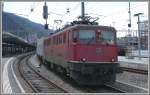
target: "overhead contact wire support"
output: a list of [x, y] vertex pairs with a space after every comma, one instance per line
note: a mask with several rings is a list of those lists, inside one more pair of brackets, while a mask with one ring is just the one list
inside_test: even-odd
[[85, 13], [84, 6], [84, 2], [81, 2], [81, 6], [82, 4], [81, 8], [82, 20], [82, 21], [86, 20], [84, 19], [85, 17]]

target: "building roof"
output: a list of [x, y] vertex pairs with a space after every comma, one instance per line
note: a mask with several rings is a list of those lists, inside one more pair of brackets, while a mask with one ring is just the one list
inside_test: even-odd
[[19, 37], [8, 32], [2, 32], [2, 42], [5, 43], [18, 45], [25, 46], [31, 46], [32, 48], [32, 45], [28, 43], [26, 43], [28, 42], [23, 39]]

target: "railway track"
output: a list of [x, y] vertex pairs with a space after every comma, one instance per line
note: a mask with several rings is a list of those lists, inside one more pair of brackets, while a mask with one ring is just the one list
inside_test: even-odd
[[[67, 89], [67, 91], [53, 83], [49, 80], [47, 79], [43, 76], [39, 74], [38, 70], [32, 68], [34, 67], [28, 62], [28, 60], [30, 56], [26, 57], [28, 58], [23, 58], [17, 63], [21, 63], [19, 64], [18, 65], [18, 69], [20, 73], [23, 78], [34, 92], [39, 93], [67, 93], [69, 92]], [[76, 89], [80, 89], [83, 93], [147, 93], [147, 90], [142, 88], [131, 86], [133, 85], [123, 83], [116, 81], [116, 82], [112, 84], [110, 83], [106, 83], [105, 85], [101, 86], [75, 86]], [[73, 82], [72, 84], [71, 80], [67, 80], [69, 79], [65, 80], [66, 81], [71, 81], [67, 83], [70, 83], [68, 84], [74, 85], [75, 83]]]
[[141, 74], [148, 75], [148, 71], [146, 70], [135, 69], [126, 67], [119, 67], [124, 71], [126, 71], [136, 73]]
[[125, 93], [125, 92], [119, 89], [111, 87], [106, 85], [101, 85], [103, 86], [94, 86], [88, 87], [84, 87], [83, 90], [84, 91], [87, 93]]
[[26, 57], [28, 58], [23, 58], [17, 63], [19, 63], [18, 65], [18, 69], [22, 77], [32, 89], [35, 93], [67, 93], [67, 91], [53, 83], [49, 80], [48, 80], [41, 75], [31, 67], [28, 61], [28, 60], [30, 56]]
[[113, 88], [121, 92], [128, 93], [148, 93], [148, 89], [143, 88], [133, 85], [122, 82], [117, 80], [116, 82], [112, 84], [113, 83], [106, 83], [105, 85], [109, 87]]
[[82, 88], [84, 92], [85, 91], [87, 93], [148, 93], [148, 89], [147, 89], [137, 86], [125, 83], [117, 80], [115, 83], [105, 83], [105, 84], [101, 86], [97, 86], [87, 87]]

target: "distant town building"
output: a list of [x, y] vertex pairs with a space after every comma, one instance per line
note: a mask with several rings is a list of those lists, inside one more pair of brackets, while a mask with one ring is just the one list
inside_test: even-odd
[[[117, 44], [120, 46], [126, 46], [124, 47], [131, 45], [129, 46], [133, 46], [135, 48], [133, 49], [138, 49], [138, 30], [131, 30], [132, 34], [131, 32], [131, 35], [127, 35], [123, 37], [118, 38], [117, 40]], [[140, 28], [141, 38], [141, 49], [146, 50], [148, 49], [148, 20], [144, 21], [143, 20], [140, 24]], [[122, 31], [124, 30], [120, 31], [120, 33], [123, 32], [127, 32], [127, 30]]]
[[135, 35], [134, 37], [132, 36], [124, 36], [126, 37], [122, 37], [117, 39], [117, 44], [122, 46], [126, 46], [131, 45], [129, 46], [134, 46], [135, 50], [137, 47], [138, 42], [137, 44], [138, 40], [138, 39]]
[[148, 49], [148, 20], [144, 20], [146, 21], [142, 21], [140, 24], [140, 28], [141, 36], [141, 48], [144, 49]]

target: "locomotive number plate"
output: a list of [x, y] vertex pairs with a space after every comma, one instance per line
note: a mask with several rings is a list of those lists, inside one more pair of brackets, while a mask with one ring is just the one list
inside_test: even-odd
[[96, 54], [103, 54], [103, 52], [102, 48], [96, 48]]

